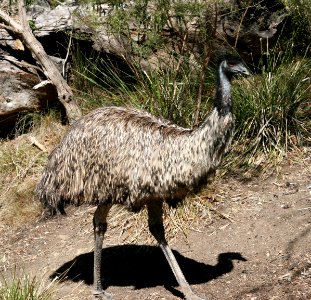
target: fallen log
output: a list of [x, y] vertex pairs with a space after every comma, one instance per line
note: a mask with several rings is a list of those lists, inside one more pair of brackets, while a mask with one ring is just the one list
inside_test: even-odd
[[18, 0], [18, 16], [19, 22], [15, 20], [10, 16], [0, 9], [0, 27], [4, 29], [12, 35], [18, 38], [31, 52], [41, 67], [44, 74], [50, 81], [55, 86], [59, 100], [64, 106], [69, 123], [75, 120], [81, 116], [81, 112], [74, 99], [72, 90], [55, 65], [46, 53], [43, 47], [34, 36], [27, 20], [25, 8], [23, 0]]

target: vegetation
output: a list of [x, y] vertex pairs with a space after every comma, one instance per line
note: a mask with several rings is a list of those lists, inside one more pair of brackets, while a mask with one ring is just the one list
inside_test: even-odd
[[[283, 0], [284, 3], [288, 8], [291, 14], [291, 26], [295, 29], [288, 34], [284, 33], [286, 37], [291, 41], [294, 47], [297, 54], [304, 55], [304, 51], [311, 45], [311, 8], [309, 0]], [[310, 56], [310, 47], [309, 49], [309, 58]]]
[[[290, 149], [310, 144], [310, 138], [309, 133], [311, 129], [310, 116], [310, 74], [311, 60], [307, 58], [280, 58], [273, 54], [269, 59], [269, 64], [262, 68], [261, 74], [256, 75], [249, 79], [246, 85], [238, 86], [234, 88], [235, 98], [236, 132], [235, 145], [233, 155], [230, 156], [231, 166], [238, 162], [238, 165], [248, 168], [252, 166], [258, 166], [258, 156], [268, 158], [273, 158], [285, 156]], [[241, 159], [238, 154], [243, 155], [244, 159]], [[282, 60], [282, 63], [277, 62], [278, 58]]]
[[[215, 65], [210, 61], [209, 42], [214, 33], [213, 20], [205, 29], [201, 28], [199, 46], [202, 50], [199, 56], [195, 53], [194, 44], [190, 42], [187, 22], [194, 17], [204, 20], [200, 2], [194, 1], [191, 5], [184, 1], [176, 1], [170, 7], [178, 18], [177, 27], [179, 31], [169, 43], [159, 34], [164, 27], [168, 30], [172, 29], [172, 21], [168, 14], [167, 1], [158, 1], [151, 17], [146, 13], [146, 6], [151, 1], [136, 1], [130, 17], [118, 1], [110, 1], [117, 7], [117, 12], [109, 20], [110, 31], [117, 35], [133, 34], [124, 20], [134, 17], [142, 31], [136, 32], [136, 41], [130, 46], [136, 60], [124, 60], [122, 65], [112, 56], [101, 58], [95, 55], [87, 56], [74, 45], [72, 50], [73, 56], [72, 85], [84, 113], [99, 106], [110, 104], [117, 105], [130, 105], [148, 110], [154, 114], [165, 117], [182, 126], [194, 127], [211, 107], [215, 83]], [[283, 0], [291, 14], [291, 32], [282, 32], [274, 49], [267, 51], [264, 46], [259, 67], [249, 66], [254, 71], [254, 75], [247, 79], [238, 79], [234, 86], [234, 107], [236, 119], [236, 134], [231, 152], [227, 157], [224, 170], [263, 170], [268, 163], [281, 160], [290, 150], [310, 146], [311, 118], [311, 51], [311, 7], [308, 0]], [[57, 111], [51, 110], [49, 114], [42, 116], [36, 114], [26, 117], [15, 132], [16, 138], [0, 140], [0, 222], [11, 225], [21, 221], [32, 220], [40, 214], [40, 209], [33, 197], [33, 190], [49, 153], [58, 142], [66, 130], [66, 126], [62, 125]], [[14, 277], [11, 282], [1, 280], [0, 291], [0, 299], [50, 299], [49, 293], [38, 292], [38, 282], [28, 277]], [[193, 203], [168, 214], [178, 222], [196, 220], [196, 216], [206, 216], [213, 209], [212, 202], [216, 200], [205, 192], [201, 197], [197, 197]], [[157, 63], [165, 67], [151, 71], [141, 67], [140, 62], [153, 55]], [[32, 136], [45, 145], [47, 152], [37, 148], [28, 139]], [[155, 49], [167, 49], [170, 57], [164, 56]], [[55, 5], [59, 2], [53, 0], [51, 4]], [[168, 235], [174, 236], [169, 230]]]
[[29, 275], [22, 276], [18, 274], [14, 274], [10, 280], [3, 278], [0, 281], [0, 299], [5, 300], [51, 300], [53, 293], [53, 283], [46, 287], [42, 281], [42, 278], [40, 281], [35, 277], [31, 278]]
[[[64, 133], [65, 128], [59, 123], [59, 119], [51, 113], [49, 116], [41, 117], [37, 114], [33, 115], [30, 123], [29, 115], [24, 117], [19, 123], [19, 125], [16, 129], [16, 138], [11, 140], [0, 140], [0, 163], [1, 167], [0, 172], [0, 223], [10, 225], [25, 224], [25, 222], [32, 222], [34, 217], [38, 217], [40, 210], [39, 204], [33, 198], [33, 191], [48, 154], [34, 146], [33, 139], [44, 142], [47, 151], [51, 151], [60, 138]], [[30, 132], [27, 134], [22, 134], [26, 129]]]

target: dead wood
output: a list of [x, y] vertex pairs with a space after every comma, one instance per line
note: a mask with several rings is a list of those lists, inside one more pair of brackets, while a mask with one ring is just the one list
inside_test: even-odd
[[72, 90], [55, 65], [46, 53], [43, 47], [33, 34], [27, 20], [24, 2], [23, 0], [18, 0], [18, 17], [19, 21], [16, 21], [10, 16], [0, 9], [0, 27], [8, 31], [12, 35], [20, 39], [25, 46], [29, 49], [37, 61], [41, 66], [45, 75], [56, 88], [59, 101], [64, 105], [69, 123], [75, 120], [81, 116], [81, 112], [74, 99]]

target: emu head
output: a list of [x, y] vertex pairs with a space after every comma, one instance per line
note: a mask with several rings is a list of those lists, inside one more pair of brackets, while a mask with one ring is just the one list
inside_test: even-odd
[[230, 55], [225, 55], [220, 58], [220, 60], [219, 60], [222, 72], [231, 79], [232, 79], [233, 76], [237, 75], [250, 76], [250, 72], [247, 69], [243, 63], [243, 61], [238, 56]]

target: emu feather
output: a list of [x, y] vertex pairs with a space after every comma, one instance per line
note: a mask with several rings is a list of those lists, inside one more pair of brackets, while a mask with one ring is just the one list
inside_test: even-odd
[[160, 199], [165, 200], [181, 199], [205, 182], [208, 172], [218, 166], [226, 146], [230, 142], [233, 124], [232, 115], [219, 118], [218, 114], [215, 109], [203, 126], [195, 130], [185, 129], [156, 118], [148, 113], [134, 109], [114, 107], [108, 107], [95, 110], [77, 122], [66, 135], [60, 144], [51, 154], [42, 179], [37, 189], [39, 198], [50, 207], [57, 207], [60, 201], [69, 201], [75, 204], [86, 203], [95, 205], [101, 203], [119, 203], [124, 204], [130, 209], [137, 209], [150, 200]]
[[215, 171], [232, 139], [234, 121], [232, 113], [231, 80], [234, 74], [250, 75], [239, 59], [232, 57], [225, 57], [220, 62], [217, 74], [218, 82], [214, 108], [198, 129], [183, 128], [143, 111], [131, 108], [107, 107], [95, 110], [78, 120], [66, 134], [61, 142], [50, 155], [41, 180], [35, 192], [45, 208], [49, 209], [52, 214], [58, 210], [64, 214], [64, 205], [68, 203], [78, 205], [84, 203], [98, 206], [93, 218], [95, 238], [94, 261], [94, 294], [96, 298], [111, 299], [110, 295], [103, 291], [100, 277], [101, 265], [101, 253], [104, 234], [107, 228], [107, 216], [112, 204], [124, 204], [131, 210], [136, 211], [146, 206], [148, 210], [148, 218], [149, 229], [158, 242], [187, 300], [201, 299], [193, 293], [165, 239], [162, 215], [163, 211], [162, 205], [165, 200], [171, 205], [181, 201], [190, 193], [198, 190], [207, 182], [209, 175]]

